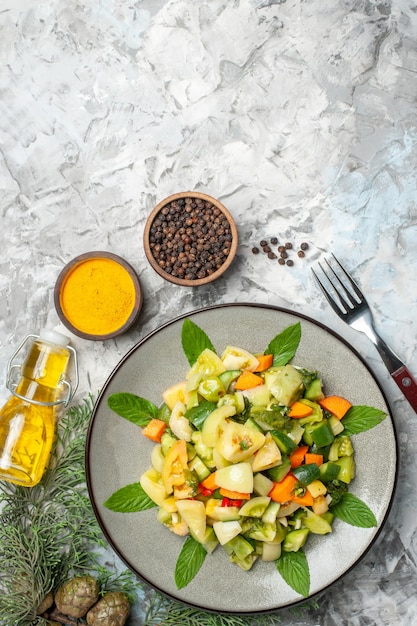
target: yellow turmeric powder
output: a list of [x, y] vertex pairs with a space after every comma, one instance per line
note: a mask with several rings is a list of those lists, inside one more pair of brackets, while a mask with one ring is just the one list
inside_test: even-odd
[[113, 259], [102, 257], [90, 257], [76, 264], [64, 279], [60, 292], [60, 305], [63, 313], [70, 324], [81, 332], [93, 335], [108, 335], [117, 331], [127, 322], [134, 309], [136, 295], [134, 282], [128, 271], [123, 266]]

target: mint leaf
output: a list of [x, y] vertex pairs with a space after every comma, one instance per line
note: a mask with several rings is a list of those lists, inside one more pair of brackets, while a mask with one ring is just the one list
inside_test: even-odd
[[271, 341], [265, 351], [265, 354], [273, 354], [273, 366], [279, 366], [286, 365], [294, 356], [301, 340], [301, 325], [299, 321], [297, 323], [286, 328]]
[[176, 563], [175, 572], [175, 582], [178, 589], [185, 587], [197, 574], [201, 567], [206, 557], [207, 553], [204, 547], [190, 536], [189, 535], [184, 543]]
[[310, 586], [310, 574], [307, 559], [303, 550], [301, 549], [295, 552], [287, 552], [283, 551], [279, 559], [275, 561], [276, 566], [278, 571], [286, 583], [299, 594], [308, 598]]
[[344, 427], [344, 434], [351, 435], [367, 431], [382, 422], [386, 417], [386, 413], [379, 409], [373, 407], [357, 405], [351, 407], [342, 419], [342, 423]]
[[115, 492], [104, 502], [104, 506], [112, 511], [126, 513], [142, 511], [158, 506], [149, 498], [138, 481], [123, 487]]
[[204, 399], [197, 406], [190, 409], [186, 411], [185, 416], [198, 430], [201, 430], [207, 417], [213, 412], [217, 405], [214, 403]]
[[360, 499], [356, 496], [350, 493], [344, 493], [337, 504], [330, 508], [331, 512], [337, 517], [343, 521], [351, 525], [363, 528], [369, 528], [377, 526], [377, 522], [373, 513], [367, 505]]
[[112, 394], [109, 398], [107, 402], [110, 409], [111, 409], [120, 416], [141, 427], [146, 426], [152, 419], [158, 417], [158, 407], [151, 402], [134, 394], [126, 392]]
[[214, 352], [216, 351], [211, 341], [205, 332], [188, 318], [186, 318], [183, 323], [181, 335], [182, 347], [186, 357], [191, 367], [196, 362], [198, 357], [204, 349], [208, 348]]

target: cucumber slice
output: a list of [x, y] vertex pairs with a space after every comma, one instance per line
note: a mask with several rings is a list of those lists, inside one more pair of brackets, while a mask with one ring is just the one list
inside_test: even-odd
[[283, 550], [287, 552], [295, 552], [304, 546], [307, 540], [308, 536], [310, 532], [308, 528], [304, 528], [295, 530], [288, 532], [283, 542]]

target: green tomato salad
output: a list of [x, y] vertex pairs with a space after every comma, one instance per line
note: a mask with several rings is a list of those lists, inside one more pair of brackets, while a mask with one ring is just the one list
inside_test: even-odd
[[157, 507], [156, 520], [171, 532], [185, 538], [174, 571], [176, 587], [182, 589], [197, 575], [205, 560], [214, 550], [223, 549], [228, 560], [248, 572], [258, 560], [272, 562], [285, 581], [302, 596], [309, 596], [310, 576], [304, 547], [310, 535], [325, 535], [332, 532], [335, 518], [359, 527], [377, 526], [375, 516], [366, 504], [349, 491], [355, 475], [355, 454], [352, 436], [374, 427], [387, 416], [383, 411], [369, 406], [353, 406], [348, 399], [327, 392], [319, 373], [291, 363], [301, 339], [301, 323], [287, 327], [274, 337], [263, 352], [251, 353], [243, 347], [227, 345], [220, 356], [205, 332], [187, 317], [183, 323], [181, 337], [182, 346], [190, 366], [183, 379], [162, 392], [161, 404], [157, 405], [134, 394], [123, 392], [112, 394], [108, 399], [108, 406], [120, 416], [139, 425], [144, 436], [153, 442], [149, 467], [141, 476], [139, 482], [124, 486], [109, 497], [103, 505], [114, 511], [135, 512]]

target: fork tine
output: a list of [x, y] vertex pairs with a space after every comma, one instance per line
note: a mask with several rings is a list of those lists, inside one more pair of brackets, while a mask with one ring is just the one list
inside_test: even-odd
[[332, 252], [332, 256], [334, 260], [348, 281], [351, 287], [355, 294], [358, 298], [359, 302], [360, 303], [365, 301], [365, 298], [362, 292], [357, 284], [347, 271], [344, 268]]
[[[324, 274], [329, 282], [332, 286], [336, 293], [342, 305], [347, 312], [360, 303], [354, 299], [351, 294], [341, 280], [339, 276], [331, 265], [327, 259], [325, 259], [328, 268], [328, 272], [326, 272], [321, 264], [319, 264]], [[334, 259], [338, 262], [335, 256]]]
[[[336, 314], [343, 317], [347, 314], [347, 309], [344, 311], [336, 302], [332, 297], [318, 276], [316, 272], [312, 268], [312, 272], [327, 301]], [[319, 264], [323, 272], [324, 273], [323, 269], [320, 264]]]

